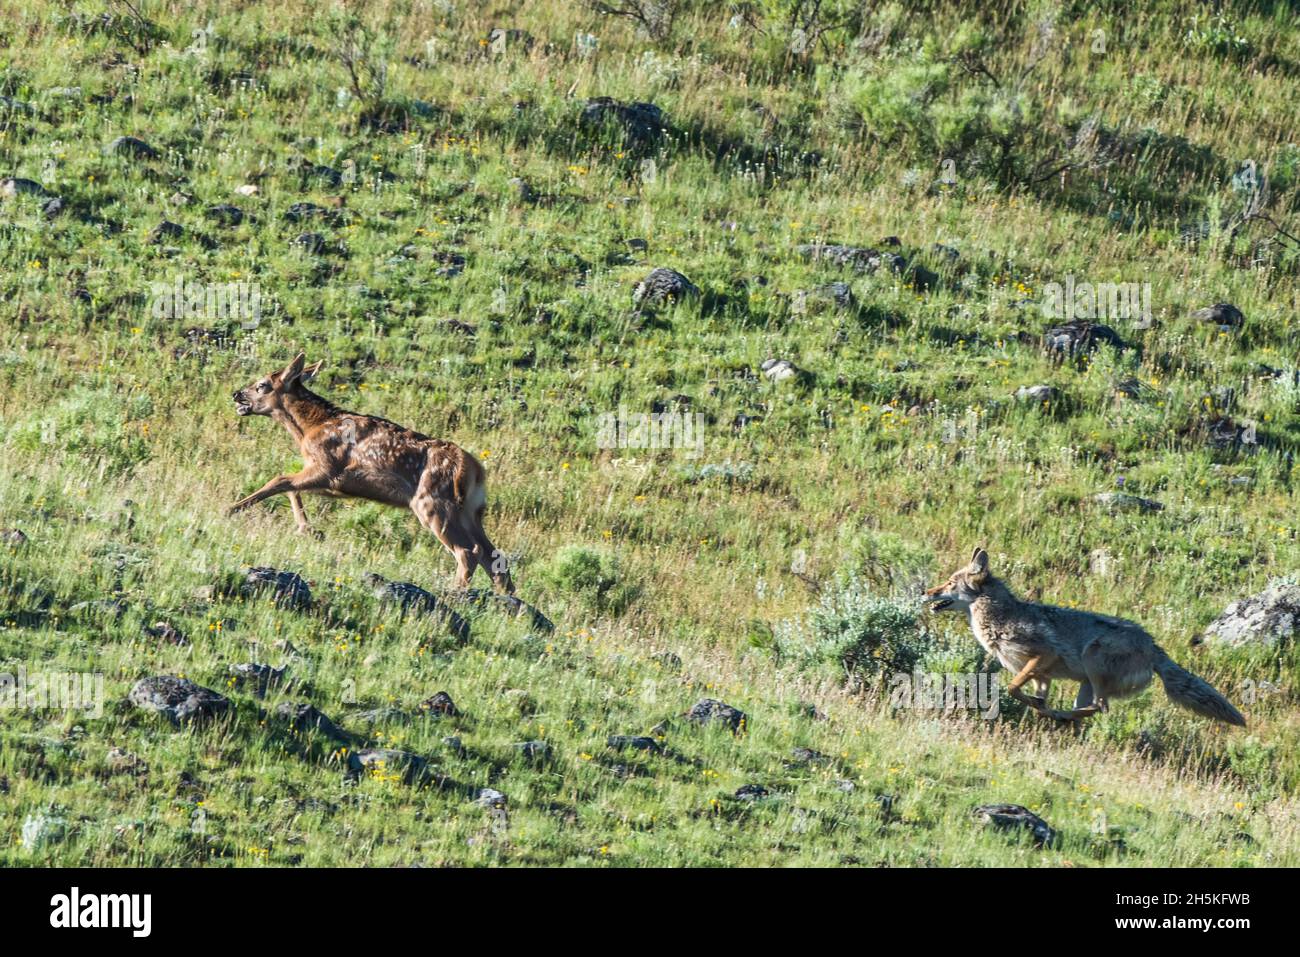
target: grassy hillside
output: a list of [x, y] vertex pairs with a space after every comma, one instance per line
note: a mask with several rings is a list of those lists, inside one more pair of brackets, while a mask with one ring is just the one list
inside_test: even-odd
[[[1192, 641], [1224, 606], [1300, 569], [1294, 452], [1300, 442], [1298, 349], [1300, 32], [1287, 4], [967, 3], [611, 3], [639, 19], [554, 0], [476, 5], [462, 2], [113, 4], [28, 3], [0, 23], [0, 176], [31, 181], [0, 201], [0, 527], [22, 530], [0, 548], [0, 671], [103, 673], [104, 714], [8, 709], [0, 719], [0, 864], [1295, 865], [1300, 859], [1294, 646], [1227, 653]], [[327, 361], [313, 388], [337, 402], [464, 445], [489, 469], [488, 533], [512, 558], [518, 588], [557, 628], [471, 609], [469, 641], [375, 600], [366, 573], [446, 591], [454, 563], [409, 514], [361, 502], [306, 501], [321, 540], [298, 536], [283, 497], [228, 518], [227, 506], [299, 463], [290, 437], [270, 420], [235, 416], [230, 394], [302, 352]], [[978, 544], [1019, 595], [1136, 618], [1181, 662], [1241, 701], [1243, 687], [1278, 687], [1245, 707], [1251, 727], [1232, 733], [1172, 707], [1158, 685], [1077, 729], [1040, 721], [1006, 698], [997, 717], [889, 707], [890, 663], [960, 672], [982, 667], [966, 621], [923, 617], [914, 595], [962, 564]], [[1066, 358], [1043, 349], [1045, 286], [1149, 283], [1149, 318], [1104, 318], [1125, 344]], [[179, 728], [125, 701], [138, 679], [179, 674], [230, 697], [224, 716]], [[620, 411], [700, 413], [699, 448], [603, 447], [601, 426]], [[235, 587], [248, 565], [295, 571], [312, 583], [313, 606], [299, 611]], [[974, 806], [1024, 804], [1060, 832], [1054, 847], [972, 825]], [[286, 723], [277, 706], [307, 700], [352, 736], [346, 744]], [[677, 269], [696, 291], [654, 306], [633, 293], [654, 267]], [[747, 715], [739, 732], [682, 717], [700, 699], [720, 699]], [[285, 682], [259, 695], [230, 665], [286, 665]], [[395, 748], [427, 763], [411, 774], [396, 756], [355, 773], [356, 751]], [[219, 310], [207, 292], [241, 284], [252, 316]], [[1160, 502], [1159, 511], [1110, 509], [1094, 498], [1112, 491]], [[1223, 301], [1245, 318], [1225, 328], [1193, 314]], [[432, 717], [419, 705], [444, 690], [461, 714]], [[201, 289], [193, 311], [166, 306], [177, 284]], [[825, 243], [878, 250], [839, 266]], [[791, 362], [794, 376], [767, 375], [770, 359]]]

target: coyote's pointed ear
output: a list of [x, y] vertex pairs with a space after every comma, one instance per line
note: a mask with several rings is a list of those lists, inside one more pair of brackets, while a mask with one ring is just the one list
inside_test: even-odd
[[988, 553], [981, 547], [977, 547], [973, 554], [971, 564], [974, 569], [977, 573], [986, 573], [988, 569]]
[[320, 360], [315, 363], [304, 368], [300, 375], [300, 380], [307, 380], [316, 376], [324, 364], [324, 360]]
[[300, 376], [302, 372], [305, 360], [305, 353], [300, 353], [280, 372], [280, 380], [282, 385], [288, 385]]

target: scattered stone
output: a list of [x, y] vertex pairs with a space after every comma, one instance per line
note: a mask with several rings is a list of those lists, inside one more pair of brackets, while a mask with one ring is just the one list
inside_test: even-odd
[[519, 177], [514, 177], [507, 182], [515, 191], [517, 201], [521, 203], [531, 203], [537, 200], [538, 194], [527, 181]]
[[275, 668], [268, 665], [254, 662], [228, 665], [228, 669], [237, 687], [252, 681], [254, 695], [259, 698], [265, 697], [266, 693], [273, 687], [279, 687], [283, 682], [287, 671], [285, 667]]
[[411, 784], [423, 777], [428, 766], [427, 761], [423, 758], [410, 752], [386, 748], [368, 748], [352, 752], [349, 756], [349, 770], [355, 774], [359, 772], [368, 772], [377, 777], [399, 776], [403, 783]]
[[504, 809], [508, 803], [507, 797], [501, 792], [491, 788], [482, 788], [478, 793], [475, 799], [475, 803], [484, 808], [491, 808]]
[[1095, 494], [1092, 500], [1114, 512], [1136, 512], [1147, 513], [1163, 511], [1164, 506], [1160, 502], [1125, 493], [1114, 491]]
[[590, 128], [597, 128], [611, 122], [621, 127], [627, 139], [638, 145], [647, 144], [657, 139], [665, 132], [667, 121], [662, 110], [653, 103], [643, 102], [623, 103], [609, 97], [595, 97], [586, 102], [580, 117], [580, 125]]
[[755, 801], [767, 797], [770, 793], [767, 788], [759, 784], [750, 783], [742, 786], [736, 791], [734, 797], [739, 800], [746, 801]]
[[143, 776], [149, 774], [149, 766], [135, 754], [127, 752], [120, 748], [114, 746], [108, 753], [106, 757], [106, 765], [110, 774], [128, 774], [138, 776]]
[[461, 713], [448, 693], [444, 691], [440, 691], [431, 697], [420, 703], [419, 710], [427, 714], [443, 717], [460, 717]]
[[1076, 320], [1046, 329], [1043, 341], [1044, 347], [1048, 352], [1059, 358], [1072, 358], [1092, 352], [1098, 345], [1105, 344], [1121, 350], [1126, 346], [1118, 334], [1109, 326], [1084, 320]]
[[650, 657], [651, 660], [657, 663], [666, 670], [673, 671], [679, 671], [682, 666], [682, 660], [678, 655], [670, 651], [665, 651], [654, 652]]
[[769, 358], [762, 363], [761, 367], [764, 377], [773, 382], [781, 382], [800, 376], [801, 370], [788, 360], [784, 359]]
[[66, 819], [43, 811], [38, 811], [27, 815], [21, 828], [20, 842], [24, 851], [31, 853], [62, 841], [66, 835], [67, 829]]
[[1042, 819], [1022, 806], [1010, 804], [993, 804], [980, 806], [974, 809], [973, 816], [984, 825], [989, 825], [1002, 830], [1016, 830], [1027, 829], [1032, 833], [1035, 845], [1041, 847], [1053, 845], [1057, 839], [1057, 832]]
[[283, 702], [276, 707], [275, 716], [288, 724], [291, 730], [301, 734], [316, 731], [328, 738], [341, 742], [348, 742], [352, 737], [311, 704], [306, 702]]
[[198, 685], [188, 679], [171, 676], [157, 676], [139, 680], [129, 692], [128, 699], [135, 706], [162, 714], [174, 723], [211, 718], [224, 713], [229, 709], [230, 703], [225, 697], [210, 689]]
[[650, 272], [634, 289], [632, 297], [633, 304], [637, 309], [668, 303], [676, 303], [699, 295], [699, 290], [686, 276], [670, 268], [658, 267]]
[[1283, 581], [1274, 583], [1258, 594], [1232, 602], [1224, 610], [1193, 643], [1205, 643], [1232, 648], [1249, 647], [1275, 648], [1292, 642], [1300, 622], [1300, 585]]
[[701, 724], [721, 723], [726, 725], [735, 733], [739, 733], [748, 726], [748, 716], [742, 711], [716, 699], [703, 699], [692, 707], [685, 715], [687, 720]]
[[1245, 320], [1243, 313], [1235, 306], [1229, 303], [1217, 303], [1211, 306], [1194, 311], [1191, 316], [1195, 321], [1213, 324], [1224, 330], [1241, 326]]
[[159, 152], [145, 141], [131, 136], [121, 136], [112, 141], [108, 146], [106, 151], [113, 154], [130, 156], [136, 159], [146, 159], [151, 160], [159, 157]]
[[258, 186], [254, 184], [245, 184], [236, 188], [235, 192], [239, 195], [247, 197], [252, 197], [258, 195], [260, 191]]
[[11, 547], [18, 547], [27, 544], [29, 540], [28, 536], [21, 530], [17, 528], [5, 528], [0, 530], [0, 542]]
[[612, 735], [607, 738], [607, 747], [614, 750], [621, 750], [628, 749], [660, 753], [663, 747], [653, 738], [648, 736]]
[[244, 218], [244, 213], [240, 208], [231, 204], [218, 204], [210, 207], [204, 212], [205, 218], [227, 227], [234, 227], [240, 225]]
[[32, 196], [43, 199], [53, 196], [44, 186], [33, 180], [21, 178], [7, 178], [0, 181], [0, 197], [7, 198], [14, 198], [20, 196]]
[[494, 607], [510, 617], [528, 617], [533, 627], [545, 632], [554, 632], [555, 625], [537, 609], [514, 596], [475, 589], [469, 589], [451, 596], [458, 600], [481, 607]]
[[240, 585], [241, 595], [250, 596], [270, 592], [276, 604], [281, 607], [292, 610], [306, 610], [311, 607], [313, 600], [308, 583], [296, 573], [278, 570], [270, 567], [250, 567]]
[[792, 311], [800, 314], [806, 312], [810, 306], [831, 305], [838, 309], [850, 309], [856, 302], [849, 284], [842, 282], [833, 282], [805, 290], [797, 290], [793, 296], [791, 305]]
[[160, 620], [143, 629], [145, 634], [171, 645], [180, 646], [187, 646], [189, 642], [182, 633], [169, 622]]
[[184, 235], [184, 228], [180, 225], [170, 221], [164, 220], [150, 230], [146, 238], [146, 242], [151, 245], [157, 245], [168, 239], [178, 239]]
[[827, 755], [814, 749], [803, 747], [794, 747], [791, 752], [792, 757], [796, 763], [807, 765], [818, 765], [825, 764], [831, 761], [831, 758]]
[[512, 28], [494, 28], [487, 35], [487, 48], [496, 55], [511, 49], [519, 49], [525, 52], [530, 52], [535, 42], [532, 35], [525, 30]]
[[1057, 392], [1055, 388], [1049, 385], [1042, 384], [1030, 386], [1021, 386], [1016, 393], [1016, 398], [1021, 401], [1027, 401], [1037, 403], [1047, 403], [1056, 398]]
[[326, 248], [326, 239], [322, 234], [313, 232], [307, 232], [297, 235], [290, 243], [290, 247], [299, 248], [312, 255], [320, 255]]
[[382, 602], [397, 604], [403, 614], [417, 614], [430, 616], [442, 620], [453, 634], [461, 641], [467, 641], [470, 636], [470, 625], [464, 618], [431, 593], [412, 583], [392, 581], [374, 573], [367, 573], [362, 580], [371, 590], [373, 595]]
[[330, 216], [330, 211], [326, 208], [310, 202], [298, 202], [291, 205], [284, 214], [284, 218], [293, 223], [298, 223], [311, 218]]
[[521, 753], [526, 760], [539, 763], [549, 761], [553, 755], [553, 750], [550, 744], [544, 741], [537, 740], [519, 743], [512, 746]]

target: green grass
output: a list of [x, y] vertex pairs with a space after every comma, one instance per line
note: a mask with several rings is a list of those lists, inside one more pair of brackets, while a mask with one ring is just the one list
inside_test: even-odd
[[[110, 28], [88, 27], [95, 3], [32, 3], [0, 25], [0, 93], [32, 106], [0, 109], [0, 175], [40, 180], [66, 204], [52, 220], [31, 197], [0, 199], [0, 527], [22, 528], [28, 544], [0, 547], [0, 670], [103, 672], [108, 700], [103, 716], [8, 710], [0, 723], [0, 864], [1097, 865], [1294, 865], [1300, 857], [1294, 648], [1230, 655], [1190, 644], [1225, 605], [1300, 567], [1295, 484], [1298, 251], [1266, 221], [1219, 229], [1243, 203], [1231, 177], [1247, 159], [1269, 179], [1267, 216], [1295, 235], [1300, 159], [1286, 105], [1300, 100], [1300, 31], [1284, 4], [1226, 3], [1219, 21], [1174, 4], [887, 5], [861, 24], [851, 11], [803, 53], [791, 53], [789, 0], [721, 7], [685, 2], [662, 40], [576, 4], [364, 4], [357, 20], [287, 0], [231, 12], [221, 5], [145, 4], [146, 30], [115, 4]], [[1157, 687], [1074, 730], [1045, 726], [1005, 702], [999, 719], [893, 711], [869, 666], [847, 674], [836, 653], [791, 641], [821, 599], [852, 582], [884, 598], [940, 581], [980, 543], [1016, 593], [1137, 619], [1179, 660], [1237, 699], [1246, 680], [1282, 686], [1247, 709], [1250, 729], [1231, 733], [1174, 709]], [[364, 503], [307, 501], [322, 542], [297, 537], [283, 498], [228, 519], [225, 508], [298, 460], [283, 429], [234, 416], [229, 394], [300, 352], [327, 360], [316, 387], [337, 402], [463, 444], [489, 468], [489, 535], [513, 557], [519, 593], [557, 622], [553, 635], [481, 611], [468, 644], [378, 606], [361, 581], [367, 571], [443, 589], [454, 563], [409, 515]], [[1150, 282], [1154, 327], [1110, 321], [1132, 348], [1056, 364], [1038, 347], [1044, 284]], [[308, 700], [368, 745], [416, 752], [455, 785], [420, 789], [382, 772], [345, 784], [343, 758], [265, 717], [280, 700]], [[599, 417], [681, 395], [705, 418], [703, 451], [598, 448]], [[234, 712], [208, 726], [177, 729], [122, 702], [135, 680], [177, 673], [230, 695]], [[158, 317], [152, 283], [258, 283], [261, 324]], [[876, 246], [890, 234], [940, 278], [932, 289], [805, 260], [795, 247], [816, 241]], [[318, 608], [297, 613], [220, 589], [246, 564], [295, 569], [314, 582]], [[668, 132], [648, 143], [580, 123], [585, 99], [600, 95], [658, 104]], [[1003, 801], [1030, 806], [1062, 834], [1045, 850], [970, 823], [973, 806]], [[965, 622], [919, 621], [913, 637], [923, 661], [966, 670], [980, 659]], [[652, 314], [632, 310], [632, 287], [657, 265], [681, 270], [703, 295]], [[302, 686], [260, 700], [229, 682], [229, 663], [283, 661]], [[1215, 451], [1201, 431], [1218, 414], [1256, 423], [1263, 445], [1252, 454]], [[744, 735], [693, 726], [678, 717], [703, 697], [723, 699], [749, 715]], [[358, 713], [387, 705], [410, 712], [436, 691], [448, 690], [464, 717], [365, 723]], [[1119, 487], [1165, 504], [1158, 514], [1105, 513], [1091, 497]], [[1247, 323], [1228, 334], [1194, 321], [1191, 311], [1223, 300], [1237, 304]], [[849, 282], [856, 305], [794, 307], [796, 290]], [[105, 154], [118, 135], [144, 138], [163, 154], [152, 162]], [[610, 752], [608, 735], [654, 733], [666, 753]], [[771, 383], [757, 370], [770, 357], [791, 359], [805, 375]], [[1013, 400], [1016, 388], [1046, 382], [1060, 392], [1046, 407]], [[506, 825], [472, 800], [484, 786], [508, 795]], [[529, 30], [534, 45], [481, 43], [495, 26]], [[300, 157], [346, 174], [337, 187], [292, 168]], [[113, 747], [139, 755], [148, 775], [112, 773]], [[228, 326], [234, 341], [191, 345], [185, 329]], [[63, 823], [29, 848], [22, 828], [41, 813]], [[192, 641], [175, 648], [142, 631], [167, 619]], [[127, 604], [118, 618], [72, 606], [113, 596]], [[307, 200], [331, 216], [292, 224], [284, 212]], [[219, 202], [244, 210], [234, 228], [204, 218]], [[553, 752], [535, 765], [514, 746], [537, 739]], [[290, 245], [309, 230], [327, 241], [319, 256]], [[186, 228], [181, 238], [147, 241], [164, 218]], [[1115, 380], [1141, 381], [1141, 399], [1116, 398]], [[818, 767], [793, 761], [795, 746], [829, 755]], [[770, 791], [755, 803], [732, 796], [746, 783]], [[574, 35], [598, 35], [595, 55], [583, 56]], [[937, 241], [960, 251], [956, 266], [929, 249]], [[339, 53], [356, 50], [356, 91]], [[183, 53], [209, 21], [203, 54]], [[1212, 223], [1196, 245], [1180, 231]]]

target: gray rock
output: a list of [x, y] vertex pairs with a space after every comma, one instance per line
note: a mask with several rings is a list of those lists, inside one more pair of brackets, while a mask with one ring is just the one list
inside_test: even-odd
[[1290, 644], [1300, 623], [1300, 585], [1278, 581], [1256, 595], [1233, 602], [1208, 626], [1198, 642], [1234, 648], [1243, 647], [1257, 647], [1270, 648]]
[[33, 180], [21, 178], [6, 178], [0, 181], [0, 197], [7, 198], [14, 198], [20, 196], [31, 196], [42, 199], [53, 196], [44, 186]]
[[518, 743], [512, 746], [522, 754], [527, 761], [539, 763], [549, 761], [553, 755], [552, 745], [544, 741], [537, 740]]
[[396, 773], [400, 774], [402, 782], [410, 784], [423, 777], [428, 767], [427, 760], [410, 752], [396, 749], [380, 748], [368, 748], [352, 752], [349, 757], [349, 770], [355, 772], [364, 772], [368, 771], [377, 776], [385, 776]]
[[685, 716], [687, 720], [701, 724], [710, 724], [719, 723], [724, 724], [737, 733], [744, 729], [748, 724], [748, 717], [745, 713], [734, 707], [715, 699], [702, 699], [689, 710]]
[[814, 749], [803, 747], [794, 747], [791, 753], [793, 759], [797, 764], [814, 765], [826, 764], [832, 759], [827, 755]]
[[293, 610], [305, 610], [311, 607], [313, 600], [308, 583], [296, 573], [261, 566], [248, 568], [240, 587], [241, 594], [248, 596], [270, 593], [275, 603], [281, 607]]
[[21, 530], [17, 528], [5, 528], [0, 530], [0, 543], [13, 547], [17, 547], [27, 544], [29, 540], [28, 536]]
[[113, 154], [130, 156], [136, 159], [155, 159], [159, 157], [159, 152], [145, 141], [129, 136], [121, 136], [112, 141], [105, 151]]
[[1033, 836], [1035, 845], [1039, 847], [1052, 846], [1057, 840], [1057, 832], [1042, 819], [1022, 806], [1010, 804], [993, 804], [976, 807], [972, 813], [976, 820], [987, 826], [992, 826], [1001, 830], [1029, 830]]
[[508, 803], [507, 797], [501, 792], [491, 788], [482, 788], [478, 793], [475, 799], [475, 803], [484, 808], [491, 808], [504, 809]]
[[1135, 512], [1148, 513], [1162, 511], [1164, 507], [1160, 502], [1120, 492], [1099, 493], [1093, 497], [1094, 501], [1113, 512]]
[[419, 710], [426, 714], [441, 717], [460, 717], [461, 713], [454, 703], [450, 695], [445, 691], [440, 691], [419, 704]]
[[187, 646], [189, 642], [182, 633], [169, 622], [160, 620], [144, 628], [143, 632], [150, 637], [155, 638], [168, 644], [179, 646]]
[[146, 238], [147, 244], [157, 245], [168, 239], [179, 239], [184, 233], [184, 228], [180, 225], [170, 221], [164, 220], [150, 230]]
[[761, 367], [764, 377], [773, 382], [779, 382], [798, 377], [801, 370], [790, 361], [785, 359], [769, 358], [762, 363]]
[[676, 303], [699, 295], [699, 289], [681, 273], [666, 267], [660, 267], [653, 270], [635, 287], [632, 297], [633, 304], [637, 309], [669, 303]]
[[297, 235], [290, 243], [290, 247], [299, 248], [312, 255], [320, 255], [326, 248], [326, 239], [322, 234], [313, 232], [307, 232]]
[[207, 208], [204, 213], [204, 217], [223, 226], [232, 227], [240, 225], [244, 218], [243, 210], [232, 204], [218, 204]]
[[1072, 358], [1092, 352], [1100, 345], [1108, 345], [1118, 349], [1125, 349], [1125, 344], [1119, 335], [1109, 326], [1084, 320], [1077, 320], [1050, 327], [1045, 331], [1043, 341], [1044, 349], [1057, 358]]
[[459, 640], [466, 641], [470, 638], [470, 627], [467, 621], [433, 594], [412, 583], [392, 581], [374, 573], [367, 573], [362, 580], [371, 590], [373, 595], [382, 602], [396, 604], [404, 614], [416, 614], [430, 616], [442, 621]]
[[662, 748], [654, 738], [648, 736], [612, 735], [607, 738], [607, 747], [614, 750], [632, 749], [657, 753], [661, 752]]
[[287, 723], [290, 729], [298, 733], [303, 734], [314, 731], [336, 741], [347, 742], [352, 736], [342, 729], [324, 714], [308, 702], [282, 702], [275, 710], [276, 718]]
[[128, 774], [138, 776], [148, 775], [149, 770], [148, 765], [136, 755], [114, 746], [106, 755], [106, 767], [110, 774]]
[[734, 797], [739, 800], [746, 801], [755, 801], [767, 797], [770, 793], [768, 789], [762, 785], [751, 783], [742, 786], [735, 792]]
[[609, 97], [597, 97], [588, 100], [585, 104], [579, 119], [580, 125], [590, 128], [597, 128], [609, 123], [618, 125], [628, 140], [637, 145], [647, 144], [659, 138], [665, 131], [667, 120], [662, 110], [653, 103], [643, 102], [624, 103]]
[[189, 680], [172, 676], [157, 676], [142, 679], [135, 684], [129, 693], [128, 700], [137, 707], [162, 714], [175, 723], [211, 718], [226, 712], [230, 705], [228, 699], [212, 690], [198, 685]]
[[1194, 311], [1190, 317], [1199, 322], [1210, 323], [1225, 329], [1239, 327], [1244, 323], [1245, 318], [1242, 312], [1235, 306], [1229, 303], [1219, 303]]
[[548, 633], [554, 631], [554, 624], [536, 608], [512, 595], [484, 591], [477, 589], [469, 589], [453, 596], [454, 599], [483, 608], [494, 608], [510, 617], [528, 617], [533, 627]]
[[275, 668], [270, 665], [252, 662], [228, 665], [228, 669], [236, 685], [241, 686], [251, 684], [254, 695], [260, 698], [264, 697], [271, 688], [280, 686], [283, 682], [287, 671], [285, 667]]
[[1042, 384], [1030, 386], [1021, 386], [1016, 393], [1016, 398], [1021, 401], [1040, 403], [1053, 401], [1057, 394], [1056, 389], [1049, 385]]

